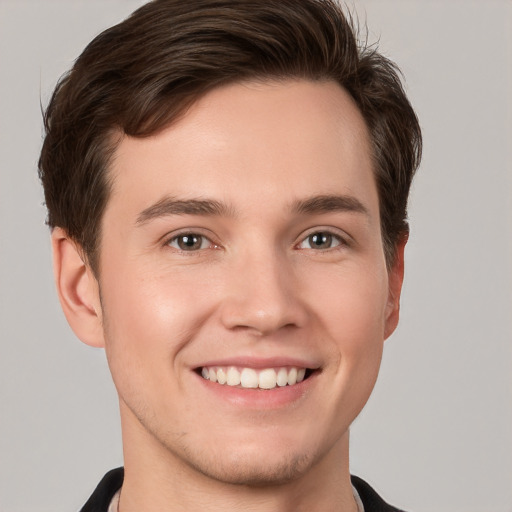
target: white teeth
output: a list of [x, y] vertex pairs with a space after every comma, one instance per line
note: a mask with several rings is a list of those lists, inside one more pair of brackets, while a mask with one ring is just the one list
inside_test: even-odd
[[276, 369], [272, 368], [257, 370], [251, 368], [221, 367], [203, 367], [201, 370], [202, 377], [213, 382], [216, 382], [222, 385], [237, 386], [253, 389], [257, 388], [270, 390], [275, 388], [276, 386], [283, 387], [287, 385], [291, 386], [303, 381], [305, 377], [306, 369], [293, 367]]
[[292, 385], [296, 384], [297, 380], [297, 369], [295, 368], [291, 368], [288, 374], [288, 385]]
[[236, 368], [232, 367], [231, 366], [228, 370], [227, 375], [227, 384], [230, 386], [236, 386], [240, 384], [241, 382], [241, 377], [240, 373]]
[[287, 385], [288, 383], [288, 373], [286, 369], [282, 368], [278, 371], [277, 376], [277, 384], [278, 386], [283, 387]]
[[217, 372], [217, 382], [220, 384], [225, 384], [227, 380], [227, 376], [225, 371], [221, 368], [219, 368]]
[[258, 378], [259, 382], [259, 387], [263, 389], [272, 389], [276, 387], [277, 375], [274, 369], [266, 369], [261, 371]]
[[244, 368], [241, 373], [241, 386], [245, 388], [258, 388], [258, 375], [255, 370], [248, 368]]

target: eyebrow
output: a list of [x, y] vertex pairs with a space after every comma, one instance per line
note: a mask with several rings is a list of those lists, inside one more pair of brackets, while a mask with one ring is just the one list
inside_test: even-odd
[[369, 216], [369, 211], [357, 198], [347, 195], [321, 195], [295, 201], [292, 205], [292, 210], [300, 214], [316, 214], [332, 212], [347, 212], [360, 213]]
[[232, 216], [234, 211], [225, 204], [216, 200], [206, 199], [191, 199], [183, 200], [172, 197], [164, 197], [156, 203], [145, 209], [138, 215], [136, 224], [141, 225], [146, 223], [156, 218], [173, 215], [189, 215], [212, 216]]
[[[235, 216], [234, 209], [219, 201], [211, 199], [179, 199], [167, 196], [142, 211], [138, 216], [136, 222], [137, 225], [142, 225], [154, 219], [172, 215], [224, 216], [226, 217]], [[367, 209], [356, 197], [345, 195], [321, 195], [299, 200], [293, 202], [291, 208], [293, 212], [300, 214], [316, 214], [332, 212], [349, 212], [360, 213], [370, 216]]]

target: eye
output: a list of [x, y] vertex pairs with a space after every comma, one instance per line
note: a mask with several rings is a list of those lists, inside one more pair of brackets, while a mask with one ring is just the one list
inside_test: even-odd
[[205, 249], [214, 245], [208, 238], [202, 235], [195, 233], [184, 233], [174, 237], [167, 242], [167, 245], [174, 248], [182, 251], [186, 251], [190, 252]]
[[301, 249], [326, 250], [342, 245], [343, 241], [340, 237], [329, 232], [325, 231], [320, 231], [312, 233], [308, 236], [297, 246]]

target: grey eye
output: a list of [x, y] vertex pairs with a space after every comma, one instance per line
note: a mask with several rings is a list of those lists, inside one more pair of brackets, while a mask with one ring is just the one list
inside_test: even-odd
[[329, 249], [340, 245], [341, 243], [340, 238], [328, 232], [315, 232], [306, 237], [299, 247], [302, 249], [307, 249], [322, 250]]

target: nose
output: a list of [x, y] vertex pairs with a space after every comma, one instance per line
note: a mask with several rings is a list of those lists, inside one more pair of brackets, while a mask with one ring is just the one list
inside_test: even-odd
[[275, 254], [264, 254], [259, 253], [240, 258], [236, 263], [230, 266], [230, 270], [225, 283], [224, 296], [221, 307], [221, 320], [225, 328], [232, 330], [239, 329], [244, 329], [261, 336], [267, 335], [288, 327], [301, 327], [305, 324], [307, 317], [307, 310], [303, 301], [300, 296], [300, 278], [296, 276], [291, 263], [286, 261], [286, 257]]

